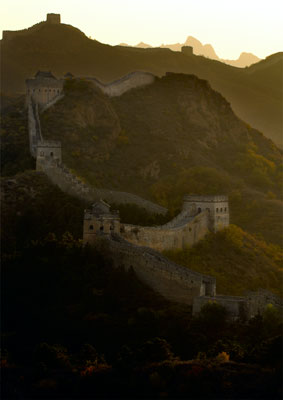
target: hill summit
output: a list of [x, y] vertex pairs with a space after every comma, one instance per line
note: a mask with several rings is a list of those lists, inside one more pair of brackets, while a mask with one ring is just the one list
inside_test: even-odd
[[23, 93], [25, 89], [25, 80], [40, 70], [52, 70], [55, 75], [59, 77], [69, 71], [76, 76], [83, 77], [95, 76], [104, 83], [117, 79], [133, 71], [140, 70], [150, 72], [161, 77], [168, 71], [179, 73], [193, 74], [202, 79], [208, 80], [213, 88], [219, 92], [230, 102], [235, 113], [241, 118], [281, 145], [282, 139], [282, 58], [276, 58], [272, 64], [266, 60], [260, 62], [260, 71], [254, 67], [259, 64], [243, 69], [236, 68], [215, 60], [196, 55], [189, 55], [184, 52], [175, 52], [165, 48], [139, 48], [105, 45], [89, 38], [77, 28], [59, 22], [57, 17], [56, 23], [42, 22], [29, 29], [22, 31], [6, 33], [1, 43], [1, 53], [2, 57], [1, 76], [2, 92], [12, 95]]

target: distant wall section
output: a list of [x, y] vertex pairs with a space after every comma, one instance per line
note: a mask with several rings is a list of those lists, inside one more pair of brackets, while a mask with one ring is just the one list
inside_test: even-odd
[[130, 73], [122, 78], [108, 84], [104, 84], [95, 78], [87, 78], [90, 80], [102, 90], [106, 94], [111, 97], [119, 96], [131, 89], [152, 84], [155, 80], [155, 76], [151, 73], [139, 71], [134, 72]]

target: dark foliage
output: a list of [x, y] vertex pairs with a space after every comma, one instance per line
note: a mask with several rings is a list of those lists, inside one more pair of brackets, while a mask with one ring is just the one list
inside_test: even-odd
[[257, 317], [245, 325], [229, 322], [224, 309], [215, 305], [206, 305], [198, 317], [192, 318], [188, 307], [171, 304], [140, 283], [132, 271], [115, 270], [106, 261], [104, 255], [89, 247], [84, 247], [68, 233], [58, 240], [52, 233], [44, 240], [35, 242], [17, 254], [12, 254], [3, 260], [2, 280], [2, 348], [3, 398], [14, 398], [15, 394], [25, 399], [36, 398], [87, 398], [91, 397], [108, 398], [150, 398], [154, 397], [185, 398], [192, 395], [198, 398], [280, 398], [280, 377], [281, 329], [280, 318], [273, 309], [268, 308], [263, 317]]

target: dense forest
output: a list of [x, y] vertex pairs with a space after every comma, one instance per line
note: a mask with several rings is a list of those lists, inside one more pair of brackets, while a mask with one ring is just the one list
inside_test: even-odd
[[169, 303], [138, 281], [133, 271], [114, 269], [106, 262], [103, 255], [88, 247], [83, 248], [80, 242], [67, 233], [60, 238], [50, 234], [43, 240], [34, 241], [19, 253], [6, 256], [3, 267], [2, 297], [3, 301], [2, 320], [2, 376], [4, 383], [3, 392], [4, 398], [82, 398], [86, 397], [111, 398], [195, 398], [280, 398], [281, 378], [281, 339], [282, 323], [278, 311], [270, 305], [262, 316], [258, 316], [246, 323], [228, 321], [225, 309], [215, 304], [208, 304], [197, 317], [192, 317], [189, 307]]

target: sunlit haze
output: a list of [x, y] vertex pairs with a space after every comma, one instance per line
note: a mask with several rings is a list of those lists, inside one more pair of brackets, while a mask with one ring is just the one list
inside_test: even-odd
[[87, 35], [101, 42], [115, 45], [124, 42], [134, 46], [141, 41], [156, 46], [163, 44], [182, 43], [186, 41], [187, 36], [192, 36], [204, 43], [211, 43], [219, 57], [237, 59], [241, 52], [250, 52], [261, 58], [283, 50], [283, 26], [282, 22], [283, 10], [283, 0], [277, 0], [213, 0], [123, 0], [51, 0], [47, 1], [39, 0], [5, 0], [1, 2], [0, 26], [1, 30], [17, 30], [26, 28], [45, 19], [47, 13], [61, 13], [61, 23], [70, 24], [78, 28]]

